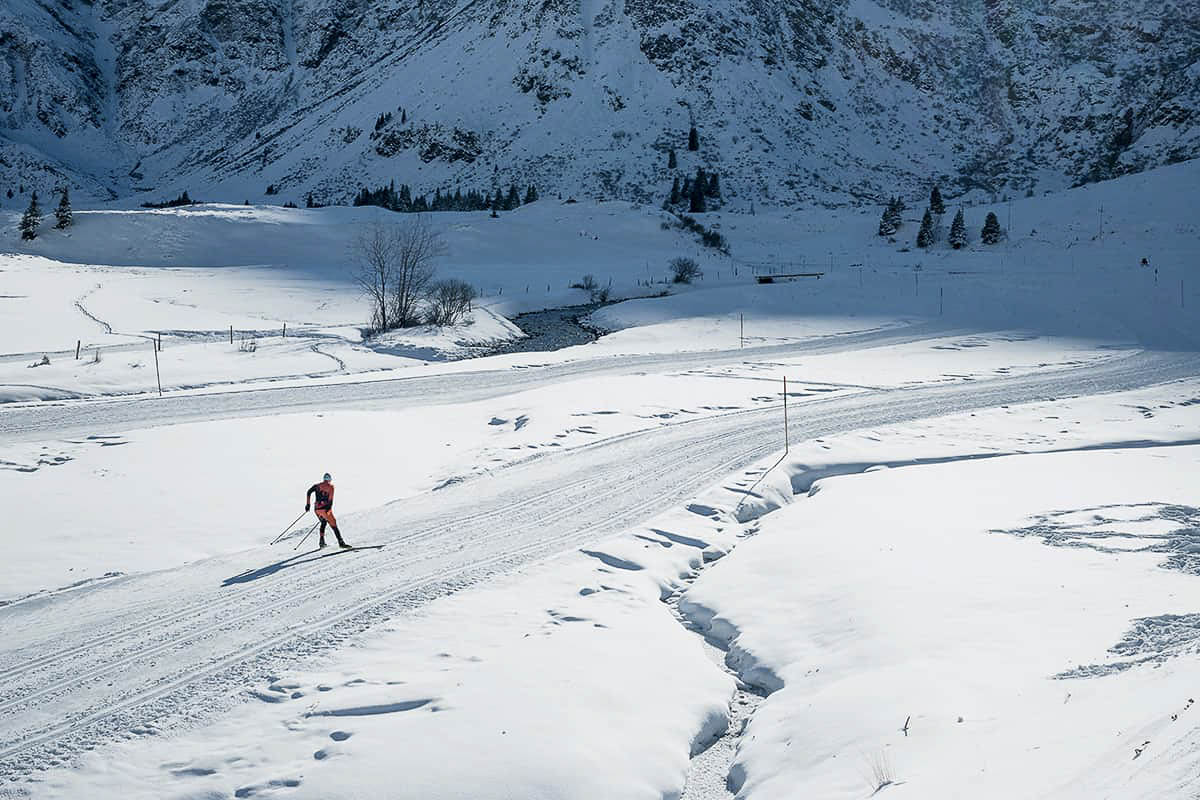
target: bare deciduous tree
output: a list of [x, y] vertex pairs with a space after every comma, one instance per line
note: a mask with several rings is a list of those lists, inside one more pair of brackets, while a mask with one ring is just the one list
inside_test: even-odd
[[424, 215], [414, 215], [411, 220], [397, 227], [397, 257], [395, 277], [391, 291], [391, 316], [395, 327], [409, 327], [420, 323], [420, 305], [435, 275], [435, 261], [447, 251], [440, 233], [431, 226]]
[[472, 302], [475, 297], [475, 290], [469, 283], [455, 278], [438, 282], [433, 285], [428, 297], [429, 306], [427, 319], [430, 324], [439, 325], [452, 325], [462, 320], [470, 310]]
[[432, 228], [423, 216], [414, 216], [401, 224], [377, 222], [364, 226], [352, 246], [355, 268], [355, 278], [372, 303], [372, 324], [379, 330], [412, 326], [420, 323], [420, 306], [426, 291], [435, 276], [435, 260], [446, 252], [440, 233]]
[[361, 227], [351, 245], [351, 250], [355, 280], [370, 300], [372, 311], [371, 325], [377, 330], [386, 332], [391, 326], [392, 320], [389, 313], [390, 294], [395, 278], [396, 264], [397, 238], [392, 227], [381, 222], [374, 222]]

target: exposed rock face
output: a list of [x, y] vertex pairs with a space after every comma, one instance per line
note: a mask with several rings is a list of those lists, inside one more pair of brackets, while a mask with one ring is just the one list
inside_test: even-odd
[[[417, 0], [8, 0], [0, 15], [0, 205], [27, 202], [3, 197], [7, 186], [48, 189], [69, 181], [84, 199], [165, 197], [185, 188], [202, 199], [256, 200], [273, 183], [282, 199], [344, 201], [362, 184], [405, 182], [417, 189], [536, 182], [544, 192], [660, 200], [671, 183], [666, 150], [676, 148], [682, 173], [702, 165], [720, 173], [726, 194], [762, 202], [854, 202], [899, 193], [919, 194], [935, 175], [949, 189], [1012, 193], [1094, 180], [1200, 155], [1200, 17], [1189, 3], [1040, 0], [727, 0]], [[700, 151], [686, 153], [687, 130], [693, 122], [700, 130]]]

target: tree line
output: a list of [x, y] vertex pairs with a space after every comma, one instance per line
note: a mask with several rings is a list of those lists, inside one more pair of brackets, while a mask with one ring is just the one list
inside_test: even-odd
[[[399, 212], [414, 213], [449, 211], [513, 210], [523, 204], [535, 202], [540, 198], [537, 188], [532, 183], [527, 187], [523, 195], [515, 183], [511, 185], [506, 192], [497, 187], [494, 193], [481, 190], [469, 190], [465, 193], [458, 189], [452, 194], [437, 189], [432, 197], [421, 194], [414, 195], [408, 184], [401, 184], [398, 189], [393, 181], [387, 185], [372, 189], [361, 187], [351, 203], [355, 206], [376, 206]], [[308, 204], [310, 208], [314, 205], [310, 194]]]
[[[946, 209], [939, 187], [935, 184], [931, 189], [929, 203], [924, 212], [916, 238], [916, 247], [928, 248], [940, 239], [941, 221]], [[904, 225], [902, 215], [906, 207], [903, 200], [898, 197], [891, 197], [885, 206], [878, 228], [878, 236], [891, 237]], [[953, 249], [960, 249], [968, 243], [968, 237], [963, 210], [960, 206], [951, 224], [948, 241]], [[994, 245], [1003, 239], [1005, 235], [994, 212], [988, 212], [979, 238], [985, 245]]]

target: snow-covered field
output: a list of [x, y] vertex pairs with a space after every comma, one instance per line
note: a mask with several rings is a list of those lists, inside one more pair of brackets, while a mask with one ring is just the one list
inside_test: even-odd
[[[1013, 205], [1014, 235], [1006, 247], [906, 252], [873, 236], [875, 213], [708, 215], [731, 240], [732, 258], [705, 252], [653, 210], [618, 203], [534, 204], [506, 216], [432, 214], [449, 245], [441, 271], [485, 289], [470, 325], [372, 341], [361, 337], [367, 314], [343, 263], [353, 227], [379, 210], [204, 207], [175, 212], [80, 212], [77, 227], [0, 258], [0, 484], [15, 544], [0, 571], [0, 797], [782, 798], [787, 797], [1185, 797], [1200, 778], [1200, 710], [1191, 709], [1200, 637], [1196, 476], [1200, 474], [1200, 247], [1185, 202], [1199, 168], [1187, 164]], [[505, 315], [585, 299], [568, 284], [591, 272], [624, 297], [659, 293], [667, 259], [695, 254], [707, 274], [700, 284], [600, 308], [588, 322], [609, 333], [590, 345], [462, 360], [474, 344], [521, 336]], [[268, 544], [303, 508], [303, 492], [327, 469], [335, 476], [338, 518], [356, 553], [295, 549], [311, 520], [277, 545]], [[823, 271], [792, 283], [755, 284], [754, 272]], [[150, 341], [162, 333], [160, 399]], [[1088, 227], [1103, 203], [1103, 235]], [[987, 209], [967, 210], [973, 230]]]
[[[398, 789], [404, 797], [703, 797], [702, 755], [710, 746], [732, 758], [733, 791], [748, 797], [794, 797], [798, 787], [822, 797], [863, 797], [873, 792], [871, 762], [887, 763], [896, 796], [956, 797], [967, 784], [977, 796], [1094, 797], [1117, 786], [1121, 797], [1180, 797], [1199, 764], [1188, 700], [1195, 680], [1193, 616], [1200, 594], [1190, 553], [1196, 519], [1194, 479], [1200, 460], [1200, 425], [1188, 406], [1200, 400], [1200, 380], [1159, 389], [1032, 404], [822, 438], [799, 447], [749, 495], [768, 461], [627, 532], [395, 618], [310, 665], [245, 687], [249, 700], [207, 727], [181, 735], [149, 728], [69, 769], [41, 775], [35, 787], [54, 796], [218, 796], [376, 797]], [[726, 731], [727, 706], [739, 684], [757, 708], [745, 732]], [[700, 632], [729, 653], [726, 667], [711, 658]], [[1132, 758], [1147, 739], [1155, 748]]]
[[[507, 341], [519, 334], [498, 315], [587, 301], [587, 293], [569, 287], [589, 273], [620, 299], [676, 291], [672, 298], [637, 301], [603, 309], [590, 320], [602, 329], [620, 331], [593, 349], [622, 354], [750, 346], [928, 320], [974, 328], [1010, 328], [1160, 346], [1197, 341], [1200, 238], [1185, 195], [1200, 179], [1200, 167], [1190, 162], [1115, 181], [1010, 203], [1011, 237], [991, 248], [976, 241], [988, 206], [966, 209], [974, 242], [961, 252], [941, 244], [926, 252], [910, 248], [917, 222], [909, 219], [892, 244], [874, 235], [878, 212], [774, 212], [755, 215], [709, 214], [704, 221], [730, 239], [731, 257], [701, 246], [694, 235], [663, 225], [672, 218], [658, 210], [619, 202], [570, 204], [544, 200], [491, 220], [485, 212], [428, 214], [447, 245], [438, 274], [467, 280], [480, 291], [479, 309], [464, 326], [363, 341], [369, 307], [353, 282], [351, 244], [362, 224], [375, 220], [404, 223], [407, 217], [372, 208], [295, 209], [210, 205], [182, 209], [79, 212], [69, 232], [47, 229], [31, 244], [17, 239], [15, 215], [0, 215], [1, 276], [0, 399], [12, 401], [155, 392], [160, 375], [164, 389], [400, 370], [470, 354], [472, 346]], [[705, 277], [692, 288], [667, 286], [667, 262], [678, 255], [699, 261]], [[821, 272], [824, 276], [771, 286], [753, 283], [756, 272]], [[164, 341], [156, 374], [149, 340]]]

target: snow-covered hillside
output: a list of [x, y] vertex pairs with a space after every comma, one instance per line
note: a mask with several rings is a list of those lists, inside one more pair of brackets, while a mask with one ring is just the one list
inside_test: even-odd
[[[936, 3], [929, 0], [738, 0], [731, 2], [424, 0], [414, 5], [388, 0], [196, 0], [165, 4], [150, 0], [12, 0], [0, 7], [0, 176], [0, 205], [25, 205], [29, 192], [71, 183], [80, 199], [166, 199], [187, 188], [193, 197], [226, 202], [261, 201], [271, 185], [279, 201], [345, 202], [360, 185], [397, 180], [420, 190], [536, 183], [544, 193], [661, 201], [672, 180], [667, 151], [676, 150], [681, 174], [702, 166], [720, 173], [726, 196], [737, 206], [807, 199], [835, 203], [918, 192], [937, 176], [952, 190], [1014, 195], [1054, 188], [1193, 157], [1200, 152], [1198, 18], [1187, 2]], [[699, 132], [699, 151], [686, 150], [692, 124]]]

